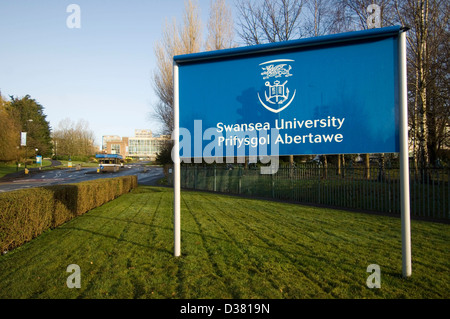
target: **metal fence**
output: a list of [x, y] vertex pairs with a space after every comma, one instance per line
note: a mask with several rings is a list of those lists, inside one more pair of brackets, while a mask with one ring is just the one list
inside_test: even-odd
[[[316, 164], [303, 164], [292, 168], [288, 166], [281, 166], [276, 174], [268, 175], [261, 174], [260, 168], [246, 169], [241, 166], [181, 166], [181, 187], [188, 189], [204, 190], [292, 201], [308, 204], [314, 204], [395, 214], [400, 214], [400, 192], [399, 169], [391, 167], [372, 167], [368, 169], [361, 166], [349, 166], [338, 168], [329, 165], [325, 168]], [[410, 170], [410, 190], [411, 216], [439, 219], [450, 219], [450, 168], [435, 169]], [[169, 175], [169, 183], [173, 181], [173, 176]]]

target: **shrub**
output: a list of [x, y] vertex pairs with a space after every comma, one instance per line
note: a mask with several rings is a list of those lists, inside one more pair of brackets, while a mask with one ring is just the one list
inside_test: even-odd
[[59, 226], [77, 216], [81, 215], [94, 208], [100, 206], [137, 187], [137, 176], [126, 176], [122, 177], [102, 179], [73, 184], [50, 186], [14, 191], [0, 194], [0, 247], [1, 251], [11, 250], [36, 237], [45, 231]]

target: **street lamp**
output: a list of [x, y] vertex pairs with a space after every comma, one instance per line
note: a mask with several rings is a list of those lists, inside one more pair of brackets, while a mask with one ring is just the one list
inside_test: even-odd
[[[26, 153], [25, 162], [25, 169], [27, 169], [27, 145], [25, 142], [25, 149]], [[26, 122], [26, 129], [28, 134], [28, 124], [29, 122], [33, 122], [33, 120], [32, 119], [28, 119]]]

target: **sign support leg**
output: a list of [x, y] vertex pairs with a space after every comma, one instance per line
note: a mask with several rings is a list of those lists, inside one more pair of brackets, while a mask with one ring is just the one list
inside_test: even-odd
[[181, 254], [181, 240], [180, 217], [180, 165], [179, 142], [179, 94], [178, 71], [178, 65], [174, 63], [173, 75], [174, 81], [174, 130], [172, 136], [174, 142], [174, 146], [172, 152], [172, 157], [174, 164], [174, 256], [178, 258]]
[[408, 122], [407, 93], [406, 48], [406, 30], [405, 30], [399, 34], [400, 38], [399, 45], [399, 77], [400, 131], [400, 167], [401, 213], [402, 235], [402, 257], [403, 277], [410, 277], [412, 273], [411, 258], [411, 240], [410, 217], [410, 205], [409, 162], [408, 139]]

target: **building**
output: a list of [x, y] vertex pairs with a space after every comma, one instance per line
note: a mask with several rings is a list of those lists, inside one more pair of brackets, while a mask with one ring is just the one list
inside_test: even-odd
[[116, 135], [105, 135], [107, 136], [102, 136], [102, 150], [106, 150], [107, 146], [107, 142], [114, 141], [122, 140], [121, 139], [121, 137]]
[[128, 141], [128, 137], [116, 137], [115, 139], [111, 139], [106, 142], [106, 147], [102, 149], [107, 153], [110, 154], [116, 154], [120, 155], [124, 158], [127, 157]]
[[147, 129], [136, 129], [135, 132], [135, 138], [152, 138], [152, 131]]
[[103, 152], [110, 154], [118, 154], [125, 158], [130, 157], [134, 159], [138, 159], [155, 160], [157, 155], [166, 141], [170, 140], [170, 136], [164, 135], [154, 138], [151, 130], [136, 129], [134, 137], [122, 137], [114, 135], [103, 136]]

